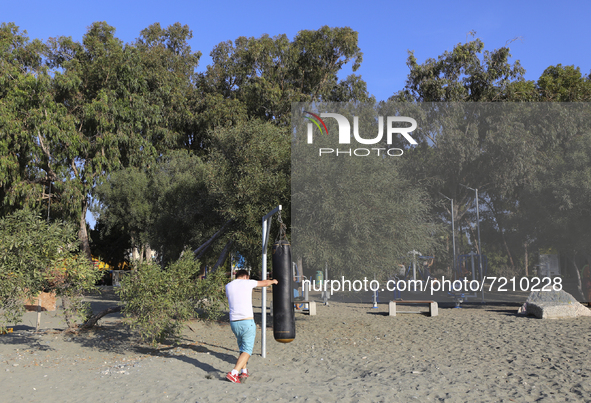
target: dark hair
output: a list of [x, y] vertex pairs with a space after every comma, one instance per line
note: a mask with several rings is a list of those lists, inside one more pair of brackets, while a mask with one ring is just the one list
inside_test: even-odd
[[241, 269], [242, 270], [237, 270], [235, 273], [235, 278], [236, 278], [245, 277], [243, 276], [249, 277], [249, 274], [247, 270]]

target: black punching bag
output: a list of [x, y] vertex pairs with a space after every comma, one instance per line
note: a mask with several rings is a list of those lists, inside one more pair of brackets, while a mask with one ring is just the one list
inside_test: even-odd
[[273, 327], [274, 337], [277, 342], [288, 343], [294, 340], [295, 336], [295, 320], [293, 302], [293, 292], [292, 285], [293, 277], [291, 263], [290, 243], [286, 240], [281, 240], [276, 242], [273, 246], [272, 264], [273, 268], [273, 278], [278, 280], [278, 284], [273, 285]]

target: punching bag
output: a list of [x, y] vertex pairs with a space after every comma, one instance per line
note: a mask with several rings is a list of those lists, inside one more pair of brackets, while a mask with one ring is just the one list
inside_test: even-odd
[[290, 245], [289, 241], [285, 240], [279, 240], [274, 243], [273, 248], [272, 260], [273, 278], [278, 280], [278, 284], [273, 285], [273, 327], [274, 337], [277, 342], [288, 343], [295, 339], [295, 320], [293, 302], [293, 296], [292, 283], [293, 279], [291, 258]]

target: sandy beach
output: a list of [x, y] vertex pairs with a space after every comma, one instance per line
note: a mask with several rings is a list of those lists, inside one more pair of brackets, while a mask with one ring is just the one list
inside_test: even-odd
[[[13, 333], [0, 336], [0, 380], [3, 402], [270, 402], [275, 401], [338, 402], [534, 402], [591, 401], [591, 318], [543, 320], [515, 315], [519, 305], [513, 302], [469, 303], [456, 310], [453, 303], [440, 303], [439, 315], [403, 314], [389, 318], [387, 300], [372, 309], [371, 296], [358, 294], [355, 298], [333, 297], [325, 307], [317, 297], [317, 316], [296, 313], [296, 339], [288, 345], [274, 342], [270, 316], [267, 331], [267, 358], [261, 358], [260, 332], [249, 365], [252, 376], [244, 384], [232, 384], [223, 377], [233, 367], [238, 351], [227, 319], [211, 323], [195, 321], [188, 324], [179, 345], [161, 344], [156, 348], [140, 343], [136, 335], [123, 325], [118, 315], [106, 316], [95, 330], [75, 335], [59, 332], [65, 327], [58, 312], [43, 312], [40, 334], [34, 334], [36, 313], [27, 313], [23, 324], [16, 326]], [[108, 288], [104, 294], [90, 298], [95, 310], [117, 303], [114, 292]], [[254, 298], [256, 321], [260, 325], [260, 291]]]

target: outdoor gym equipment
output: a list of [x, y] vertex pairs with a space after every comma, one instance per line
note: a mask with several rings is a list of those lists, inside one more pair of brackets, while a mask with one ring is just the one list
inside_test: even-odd
[[[330, 299], [330, 295], [328, 290], [324, 290], [324, 286], [322, 289], [321, 296], [323, 300], [323, 302], [325, 306], [329, 306], [328, 299]], [[325, 262], [325, 270], [323, 278], [323, 281], [328, 281], [328, 269], [327, 262]]]
[[[278, 282], [273, 288], [273, 327], [274, 337], [277, 342], [288, 343], [294, 340], [295, 336], [295, 325], [293, 289], [292, 283], [293, 279], [291, 261], [290, 243], [285, 239], [276, 241], [273, 247], [273, 256], [272, 260], [273, 270], [273, 276]], [[284, 224], [281, 229], [280, 234], [284, 235]]]
[[413, 255], [413, 257], [407, 268], [405, 273], [404, 278], [407, 279], [417, 280], [417, 274], [419, 275], [419, 279], [423, 281], [427, 281], [430, 276], [430, 272], [429, 272], [428, 268], [421, 268], [422, 265], [418, 265], [417, 258], [426, 261], [435, 257], [431, 256], [422, 256], [419, 251], [414, 250], [408, 253]]
[[[261, 280], [267, 280], [267, 249], [270, 232], [270, 222], [273, 215], [281, 211], [282, 207], [281, 204], [262, 218], [262, 261]], [[261, 326], [261, 355], [264, 359], [266, 356], [266, 333], [267, 311], [267, 288], [263, 286], [261, 300], [262, 321]]]
[[[475, 280], [482, 284], [483, 279], [486, 277], [488, 265], [488, 260], [486, 256], [471, 251], [469, 254], [458, 255], [454, 273], [455, 277], [454, 280], [460, 280], [471, 276], [470, 280]], [[456, 307], [459, 308], [461, 303], [468, 298], [478, 298], [477, 291], [472, 294], [466, 294], [464, 289], [463, 292], [449, 292], [448, 294], [453, 297], [456, 303]], [[482, 287], [481, 293], [482, 303], [485, 303], [484, 294], [484, 287]]]
[[[372, 304], [372, 308], [377, 309], [378, 307], [378, 289], [376, 289], [373, 291]], [[376, 276], [374, 273], [374, 280], [376, 280]]]

